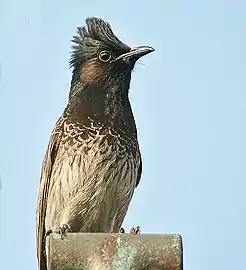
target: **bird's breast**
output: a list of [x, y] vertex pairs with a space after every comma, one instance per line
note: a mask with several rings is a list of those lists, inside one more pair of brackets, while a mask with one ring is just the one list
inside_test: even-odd
[[129, 181], [129, 186], [135, 186], [137, 175], [137, 155], [138, 147], [137, 142], [123, 133], [120, 133], [110, 128], [106, 129], [95, 127], [92, 122], [90, 127], [81, 125], [80, 123], [69, 124], [64, 123], [63, 133], [54, 168], [54, 173], [56, 173], [58, 178], [61, 178], [60, 174], [62, 170], [62, 179], [61, 183], [68, 192], [73, 192], [84, 186], [93, 186], [97, 183], [101, 182], [102, 186], [106, 182], [120, 181], [125, 177], [126, 177], [125, 181]]
[[[92, 127], [88, 129], [80, 127], [74, 128], [71, 126], [64, 126], [64, 131], [58, 151], [52, 173], [52, 182], [49, 197], [51, 202], [48, 206], [48, 212], [47, 227], [63, 222], [77, 216], [82, 217], [86, 220], [87, 214], [91, 223], [81, 225], [84, 221], [79, 222], [81, 229], [86, 228], [93, 223], [96, 228], [105, 231], [110, 231], [114, 223], [113, 221], [118, 211], [122, 211], [122, 218], [124, 215], [124, 209], [128, 207], [136, 184], [138, 169], [136, 154], [136, 145], [132, 141], [112, 130], [107, 132]], [[101, 228], [103, 219], [112, 221], [108, 222], [109, 229]], [[56, 209], [64, 209], [66, 219], [62, 218], [62, 214]], [[90, 220], [93, 216], [93, 222]]]
[[100, 127], [100, 122], [95, 125], [91, 120], [90, 126], [79, 123], [64, 123], [63, 134], [61, 140], [62, 145], [68, 150], [75, 151], [83, 151], [87, 152], [92, 149], [96, 152], [103, 154], [107, 152], [114, 152], [118, 156], [123, 155], [124, 157], [128, 155], [135, 156], [138, 147], [138, 143], [136, 137], [126, 131], [122, 129], [117, 129], [110, 127]]

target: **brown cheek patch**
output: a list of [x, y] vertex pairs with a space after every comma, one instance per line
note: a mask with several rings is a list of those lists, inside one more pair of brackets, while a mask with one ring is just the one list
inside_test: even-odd
[[93, 83], [98, 82], [103, 74], [104, 70], [103, 64], [98, 61], [99, 60], [94, 59], [86, 62], [82, 67], [80, 71], [80, 77], [81, 81], [85, 82], [85, 83], [89, 84]]

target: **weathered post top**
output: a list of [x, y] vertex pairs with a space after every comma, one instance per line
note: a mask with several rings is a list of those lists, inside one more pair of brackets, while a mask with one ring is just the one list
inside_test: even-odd
[[122, 234], [85, 233], [68, 233], [66, 237], [62, 240], [59, 234], [51, 234], [47, 239], [47, 253], [48, 269], [53, 270], [128, 270], [132, 269], [137, 270], [183, 270], [183, 259], [182, 240], [179, 235], [140, 234], [136, 235], [126, 233]]

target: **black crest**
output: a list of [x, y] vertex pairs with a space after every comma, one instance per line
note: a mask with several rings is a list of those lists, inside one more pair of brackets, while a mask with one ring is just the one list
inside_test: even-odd
[[73, 36], [72, 42], [73, 42], [72, 50], [70, 61], [70, 66], [73, 67], [75, 66], [77, 62], [83, 60], [88, 53], [91, 55], [95, 54], [97, 49], [101, 47], [106, 47], [114, 49], [116, 51], [126, 52], [130, 50], [130, 47], [125, 44], [118, 39], [113, 32], [110, 24], [99, 18], [92, 17], [86, 19], [86, 26], [80, 27], [77, 28], [77, 35]]

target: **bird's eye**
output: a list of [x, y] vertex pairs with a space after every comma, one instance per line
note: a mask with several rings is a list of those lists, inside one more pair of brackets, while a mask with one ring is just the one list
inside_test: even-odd
[[100, 61], [104, 62], [108, 62], [111, 58], [112, 56], [110, 52], [108, 51], [102, 51], [100, 52], [98, 57]]

